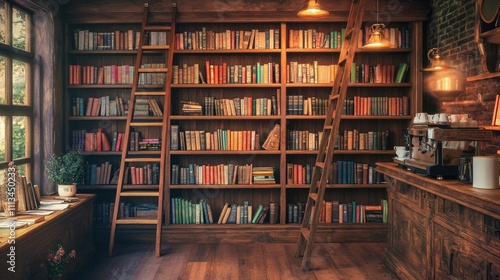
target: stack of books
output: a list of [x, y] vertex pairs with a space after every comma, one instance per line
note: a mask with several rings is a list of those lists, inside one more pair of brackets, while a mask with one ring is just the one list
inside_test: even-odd
[[253, 167], [252, 171], [253, 183], [256, 184], [275, 184], [276, 182], [274, 175], [274, 168], [272, 167]]
[[202, 115], [202, 106], [199, 102], [191, 101], [181, 101], [181, 106], [182, 104], [181, 110], [183, 115]]

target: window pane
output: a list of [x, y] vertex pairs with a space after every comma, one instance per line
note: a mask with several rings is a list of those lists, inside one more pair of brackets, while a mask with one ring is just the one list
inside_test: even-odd
[[[6, 118], [1, 116], [0, 117], [0, 162], [4, 162], [6, 159]], [[4, 182], [2, 181], [0, 181], [0, 182]]]
[[12, 46], [24, 50], [28, 50], [27, 31], [26, 27], [27, 15], [26, 13], [17, 9], [13, 8], [12, 11]]
[[26, 176], [26, 172], [28, 165], [26, 164], [22, 164], [24, 165], [17, 165], [17, 170], [19, 175], [22, 176]]
[[13, 60], [13, 83], [12, 94], [13, 99], [12, 103], [16, 105], [27, 105], [27, 92], [26, 88], [27, 80], [26, 74], [27, 64], [21, 61]]
[[2, 43], [6, 43], [6, 23], [7, 25], [6, 19], [7, 21], [6, 14], [6, 4], [4, 1], [0, 1], [0, 42]]
[[14, 116], [12, 121], [13, 128], [12, 126], [13, 132], [12, 140], [13, 152], [13, 159], [17, 159], [22, 158], [27, 156], [27, 151], [26, 151], [28, 140], [27, 130], [28, 126], [28, 117]]
[[6, 104], [6, 93], [5, 74], [6, 70], [5, 63], [5, 57], [1, 56], [0, 57], [0, 104]]

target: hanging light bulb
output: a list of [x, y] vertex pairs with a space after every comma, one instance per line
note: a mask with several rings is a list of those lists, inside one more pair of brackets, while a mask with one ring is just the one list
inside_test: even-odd
[[306, 7], [297, 13], [297, 16], [307, 19], [317, 19], [327, 17], [329, 14], [329, 12], [321, 8], [319, 4], [318, 0], [307, 0], [307, 4]]
[[445, 102], [454, 101], [459, 95], [465, 91], [464, 75], [456, 68], [448, 64], [442, 56], [437, 48], [433, 48], [428, 52], [427, 56], [429, 60], [429, 66], [421, 71], [429, 73], [424, 78], [426, 91], [437, 97], [440, 101]]
[[384, 24], [380, 24], [379, 21], [378, 0], [377, 1], [376, 6], [377, 4], [376, 11], [377, 23], [372, 25], [370, 29], [371, 29], [371, 32], [370, 37], [366, 45], [363, 46], [363, 48], [388, 48], [393, 47], [393, 46], [389, 40], [384, 36], [383, 30], [385, 29], [385, 25]]

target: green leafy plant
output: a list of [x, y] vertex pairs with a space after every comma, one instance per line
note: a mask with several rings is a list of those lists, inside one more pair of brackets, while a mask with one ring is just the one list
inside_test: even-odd
[[85, 169], [86, 163], [83, 155], [76, 151], [71, 151], [61, 156], [54, 154], [52, 154], [50, 158], [46, 163], [45, 167], [48, 174], [49, 178], [57, 184], [77, 184], [82, 183], [85, 175]]
[[47, 255], [44, 261], [41, 266], [47, 269], [48, 275], [49, 278], [62, 277], [65, 266], [72, 262], [76, 257], [76, 250], [71, 250], [67, 255], [63, 248], [59, 243], [56, 250], [49, 250]]

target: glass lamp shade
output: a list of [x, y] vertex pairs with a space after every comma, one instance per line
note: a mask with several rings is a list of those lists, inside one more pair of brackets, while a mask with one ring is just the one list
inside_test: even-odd
[[463, 73], [456, 68], [449, 65], [446, 62], [440, 54], [438, 48], [433, 48], [428, 53], [428, 57], [430, 62], [428, 67], [422, 70], [425, 72], [424, 82], [426, 91], [430, 93], [443, 102], [454, 101], [461, 93], [465, 92], [465, 79]]
[[385, 27], [385, 25], [384, 24], [380, 24], [376, 23], [378, 24], [373, 24], [371, 27], [371, 34], [369, 39], [366, 45], [363, 46], [363, 48], [388, 48], [393, 47], [393, 46], [388, 39], [384, 36], [383, 32], [382, 32]]
[[315, 19], [327, 17], [329, 14], [329, 12], [321, 8], [321, 7], [318, 2], [318, 0], [308, 0], [305, 9], [301, 10], [297, 14], [300, 18], [311, 19]]

